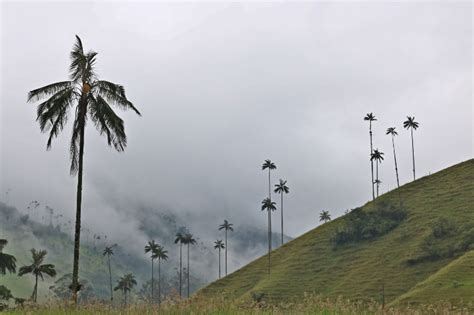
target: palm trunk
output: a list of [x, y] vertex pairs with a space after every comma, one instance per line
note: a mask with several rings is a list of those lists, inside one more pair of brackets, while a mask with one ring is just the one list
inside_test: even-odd
[[180, 297], [182, 297], [182, 242], [180, 242], [180, 262], [179, 279], [179, 287]]
[[397, 163], [395, 147], [394, 140], [394, 135], [392, 135], [392, 142], [394, 158], [395, 168], [396, 173], [397, 187], [398, 188], [400, 187], [399, 182], [398, 168]]
[[110, 255], [108, 255], [108, 264], [109, 274], [110, 290], [110, 295], [111, 305], [113, 302], [113, 294], [112, 281], [111, 268]]
[[412, 151], [413, 167], [413, 179], [416, 180], [415, 169], [415, 156], [414, 145], [413, 128], [411, 128], [411, 133], [412, 147]]
[[219, 265], [219, 280], [221, 277], [221, 250], [219, 246], [219, 252], [218, 256], [219, 255], [218, 259]]
[[281, 193], [281, 244], [283, 247], [284, 239], [284, 227], [283, 223], [284, 225], [283, 216], [283, 190]]
[[226, 227], [225, 232], [225, 274], [227, 277], [227, 253], [228, 243], [227, 232], [228, 232]]
[[379, 163], [380, 162], [376, 161], [376, 180], [377, 184], [376, 185], [376, 189], [377, 197], [379, 197], [379, 184], [378, 167]]
[[151, 302], [154, 303], [154, 260], [152, 257], [151, 261], [152, 259], [152, 267], [151, 271], [152, 269], [151, 285]]
[[268, 271], [270, 275], [271, 265], [271, 250], [272, 246], [271, 231], [271, 210], [267, 209], [268, 213]]
[[269, 198], [271, 201], [271, 170], [269, 166], [268, 170], [269, 169], [268, 179], [269, 185]]
[[[371, 158], [371, 168], [372, 190], [373, 200], [375, 200], [374, 183], [374, 174], [373, 161]], [[372, 135], [371, 124], [371, 120], [369, 123], [369, 127], [370, 145], [370, 154], [372, 157], [373, 149]]]
[[189, 268], [190, 260], [189, 254], [190, 250], [190, 244], [188, 244], [187, 249], [187, 296], [189, 299], [190, 291], [190, 280], [189, 282], [190, 270]]
[[162, 259], [158, 258], [159, 259], [158, 264], [158, 305], [162, 304], [161, 303], [161, 267], [161, 260]]
[[37, 300], [37, 292], [38, 280], [38, 276], [36, 273], [35, 278], [35, 284], [32, 294], [32, 299], [36, 304]]

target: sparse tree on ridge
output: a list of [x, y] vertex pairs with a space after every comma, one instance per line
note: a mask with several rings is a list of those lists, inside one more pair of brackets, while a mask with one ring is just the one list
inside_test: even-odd
[[415, 170], [415, 159], [414, 140], [414, 136], [413, 131], [417, 129], [419, 127], [419, 123], [415, 121], [415, 117], [413, 117], [407, 116], [407, 120], [403, 123], [404, 128], [405, 128], [411, 132], [412, 152], [413, 173], [413, 177], [414, 181], [416, 179]]
[[383, 156], [385, 154], [377, 149], [376, 148], [372, 154], [371, 159], [371, 160], [376, 162], [376, 180], [373, 182], [376, 184], [377, 194], [377, 198], [379, 195], [379, 186], [381, 182], [379, 179], [378, 173], [379, 165], [384, 159]]
[[161, 304], [161, 260], [166, 261], [168, 258], [167, 252], [162, 246], [158, 246], [158, 248], [154, 251], [153, 256], [154, 254], [154, 259], [158, 259], [158, 304]]
[[401, 187], [400, 186], [399, 181], [398, 166], [396, 156], [395, 144], [394, 139], [397, 134], [398, 136], [398, 134], [395, 127], [391, 127], [387, 129], [386, 134], [387, 135], [391, 135], [392, 141], [393, 152], [394, 158], [395, 168], [397, 184], [397, 188]]
[[182, 297], [182, 247], [185, 235], [181, 232], [176, 233], [176, 237], [174, 243], [177, 244], [179, 243], [180, 247], [179, 270], [179, 289], [180, 297]]
[[150, 253], [151, 261], [151, 298], [152, 304], [154, 301], [154, 265], [155, 255], [154, 255], [157, 250], [159, 246], [154, 240], [150, 241], [149, 241], [147, 245], [145, 247], [145, 253]]
[[129, 296], [130, 292], [137, 283], [135, 277], [132, 273], [128, 273], [123, 276], [118, 280], [117, 285], [114, 289], [115, 291], [119, 290], [123, 292], [124, 298], [124, 302], [125, 306], [127, 306], [129, 301]]
[[[373, 152], [373, 144], [372, 137], [373, 139], [372, 130], [372, 122], [373, 122], [377, 120], [373, 113], [368, 113], [364, 118], [365, 121], [369, 121], [369, 127], [370, 147], [370, 156], [372, 156]], [[374, 182], [374, 171], [373, 162], [371, 159], [371, 180], [372, 192], [373, 200], [375, 199]]]
[[271, 160], [267, 159], [268, 160], [265, 160], [262, 166], [262, 170], [268, 169], [268, 175], [269, 193], [268, 197], [271, 201], [271, 170], [272, 170], [276, 169], [276, 165]]
[[283, 245], [284, 241], [284, 224], [283, 205], [283, 195], [289, 193], [289, 187], [286, 185], [287, 181], [285, 180], [280, 179], [278, 184], [275, 185], [275, 187], [274, 192], [280, 194], [281, 200], [280, 206], [281, 210], [281, 245]]
[[3, 253], [3, 249], [8, 243], [9, 242], [5, 239], [0, 239], [0, 275], [5, 275], [7, 271], [10, 273], [15, 273], [16, 271], [16, 258], [12, 255], [8, 255], [10, 254]]
[[219, 230], [224, 230], [225, 232], [225, 275], [227, 276], [227, 268], [228, 264], [227, 261], [228, 253], [227, 255], [228, 247], [228, 231], [233, 231], [233, 224], [229, 223], [228, 220], [224, 220], [224, 223], [219, 226]]
[[266, 210], [268, 214], [268, 268], [269, 274], [271, 271], [271, 258], [272, 242], [271, 233], [272, 235], [271, 228], [271, 212], [276, 210], [276, 203], [272, 202], [270, 198], [267, 198], [262, 201], [261, 211], [262, 209], [262, 211]]
[[325, 223], [331, 220], [331, 216], [329, 212], [330, 211], [323, 210], [320, 214], [320, 221], [323, 221]]
[[22, 276], [26, 274], [31, 274], [35, 276], [35, 283], [33, 291], [31, 298], [34, 302], [37, 302], [38, 282], [38, 278], [41, 278], [41, 280], [44, 280], [44, 275], [47, 275], [51, 277], [55, 277], [56, 273], [55, 266], [51, 264], [43, 264], [45, 257], [47, 254], [47, 250], [41, 250], [37, 251], [36, 249], [31, 249], [32, 257], [32, 264], [30, 265], [23, 266], [19, 269], [18, 276]]
[[193, 234], [187, 233], [184, 235], [183, 244], [187, 245], [187, 291], [187, 295], [188, 299], [190, 295], [190, 245], [192, 245], [196, 244], [196, 240], [193, 238]]
[[219, 280], [221, 277], [221, 250], [225, 248], [224, 242], [221, 240], [216, 240], [214, 243], [214, 249], [218, 249], [218, 261], [219, 267], [218, 265], [219, 276]]
[[95, 65], [97, 53], [92, 51], [85, 53], [80, 38], [76, 35], [76, 42], [71, 52], [70, 80], [55, 83], [30, 91], [28, 95], [28, 102], [36, 102], [46, 98], [49, 98], [37, 106], [37, 118], [41, 131], [50, 133], [47, 143], [47, 149], [50, 149], [52, 141], [63, 129], [72, 111], [75, 115], [72, 136], [69, 149], [71, 160], [70, 171], [72, 175], [78, 174], [76, 205], [76, 217], [74, 241], [74, 252], [72, 288], [72, 300], [77, 304], [77, 293], [78, 289], [81, 220], [82, 198], [83, 163], [86, 123], [89, 119], [96, 127], [101, 135], [106, 134], [108, 145], [112, 146], [119, 152], [125, 149], [127, 142], [123, 120], [113, 111], [111, 104], [125, 110], [130, 109], [139, 115], [141, 114], [127, 98], [123, 86], [99, 79], [95, 71]]
[[110, 256], [112, 256], [114, 255], [113, 248], [115, 245], [111, 246], [106, 246], [103, 252], [103, 256], [107, 256], [108, 265], [109, 275], [110, 294], [110, 298], [112, 304], [113, 301], [113, 287], [112, 282], [111, 263]]

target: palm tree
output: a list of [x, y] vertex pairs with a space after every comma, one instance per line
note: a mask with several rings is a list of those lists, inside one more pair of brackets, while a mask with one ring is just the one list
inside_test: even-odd
[[394, 158], [395, 167], [397, 184], [397, 188], [399, 188], [400, 187], [399, 182], [398, 168], [396, 156], [395, 144], [394, 139], [397, 134], [398, 136], [398, 134], [395, 127], [391, 127], [387, 129], [386, 134], [387, 135], [391, 135], [392, 141], [393, 152]]
[[153, 240], [151, 241], [149, 241], [147, 245], [145, 247], [145, 253], [150, 253], [151, 255], [151, 268], [152, 266], [151, 273], [151, 301], [154, 302], [154, 261], [155, 257], [154, 256], [156, 251], [159, 247], [159, 245]]
[[379, 186], [381, 182], [379, 179], [378, 172], [378, 165], [384, 160], [383, 155], [385, 154], [377, 149], [375, 149], [371, 156], [371, 161], [375, 160], [376, 162], [376, 179], [374, 182], [377, 186], [376, 185], [377, 191], [377, 198], [379, 195]]
[[112, 256], [114, 255], [113, 248], [115, 245], [111, 246], [106, 246], [103, 252], [103, 256], [107, 256], [109, 273], [110, 294], [110, 298], [112, 304], [113, 302], [113, 297], [112, 282], [111, 265], [110, 256]]
[[154, 259], [158, 259], [158, 304], [161, 304], [161, 262], [162, 260], [166, 261], [168, 258], [167, 252], [162, 246], [158, 246], [158, 248], [154, 251], [153, 256]]
[[184, 239], [184, 234], [180, 232], [179, 231], [176, 235], [176, 237], [174, 242], [175, 244], [179, 243], [180, 245], [180, 250], [179, 269], [179, 287], [180, 297], [182, 297], [182, 247]]
[[189, 299], [190, 293], [190, 279], [189, 281], [190, 273], [190, 245], [192, 245], [196, 244], [196, 240], [193, 238], [193, 234], [187, 233], [184, 235], [183, 244], [187, 245], [187, 296]]
[[272, 170], [276, 169], [276, 165], [270, 160], [269, 159], [265, 160], [262, 166], [262, 170], [268, 169], [268, 177], [269, 189], [269, 193], [268, 198], [272, 199], [271, 198], [271, 170]]
[[329, 212], [330, 211], [322, 211], [320, 214], [320, 221], [324, 221], [324, 223], [325, 223], [331, 220], [331, 216]]
[[284, 222], [283, 215], [283, 195], [289, 193], [289, 188], [290, 187], [286, 186], [287, 181], [285, 180], [280, 179], [279, 182], [279, 184], [276, 184], [275, 187], [274, 191], [275, 193], [279, 193], [281, 197], [281, 245], [283, 245], [284, 241], [284, 231], [283, 226]]
[[47, 275], [51, 277], [55, 277], [56, 273], [55, 266], [51, 264], [43, 264], [45, 257], [47, 254], [47, 250], [41, 250], [37, 251], [36, 249], [31, 249], [32, 257], [32, 264], [30, 265], [23, 266], [19, 269], [18, 276], [22, 276], [26, 274], [31, 274], [35, 276], [35, 283], [33, 291], [31, 298], [34, 302], [37, 302], [38, 282], [38, 278], [41, 278], [41, 280], [44, 280], [44, 275]]
[[228, 237], [228, 231], [233, 231], [233, 224], [230, 223], [226, 220], [224, 220], [224, 223], [219, 226], [219, 230], [223, 230], [224, 228], [225, 234], [225, 274], [227, 277], [227, 268], [228, 264], [227, 263], [227, 259]]
[[123, 275], [119, 280], [118, 279], [117, 285], [114, 289], [115, 291], [120, 290], [123, 292], [124, 296], [124, 303], [126, 307], [127, 305], [127, 295], [133, 288], [137, 283], [137, 282], [134, 275], [130, 273]]
[[[370, 147], [370, 156], [372, 156], [373, 152], [372, 132], [372, 122], [377, 120], [373, 113], [368, 113], [364, 118], [365, 121], [369, 121], [369, 127]], [[371, 172], [372, 180], [371, 178], [372, 187], [372, 191], [373, 199], [375, 199], [374, 184], [374, 175], [373, 162], [371, 159]]]
[[9, 243], [6, 239], [0, 239], [0, 273], [1, 275], [5, 275], [7, 271], [10, 273], [15, 273], [16, 271], [16, 258], [12, 255], [7, 254], [2, 252], [4, 247]]
[[214, 243], [214, 249], [218, 249], [218, 254], [219, 272], [219, 280], [221, 277], [221, 249], [224, 249], [225, 247], [224, 242], [221, 240], [216, 240]]
[[119, 152], [125, 149], [127, 142], [123, 120], [117, 116], [111, 106], [113, 104], [122, 109], [131, 109], [139, 115], [141, 114], [127, 98], [123, 86], [103, 80], [99, 80], [94, 68], [96, 60], [97, 53], [92, 51], [85, 53], [80, 37], [76, 36], [76, 42], [71, 52], [70, 80], [55, 83], [30, 91], [28, 95], [28, 102], [35, 102], [45, 98], [49, 98], [37, 106], [37, 118], [42, 132], [50, 131], [47, 143], [47, 149], [51, 148], [52, 139], [60, 134], [65, 125], [70, 114], [70, 109], [74, 106], [75, 117], [69, 151], [70, 151], [71, 165], [70, 169], [71, 175], [78, 174], [76, 205], [76, 219], [75, 226], [72, 292], [73, 302], [77, 303], [80, 242], [82, 197], [83, 163], [86, 123], [88, 118], [93, 122], [101, 135], [106, 134], [108, 146], [112, 146]]
[[262, 202], [261, 210], [264, 211], [265, 209], [268, 213], [268, 263], [269, 273], [270, 275], [271, 265], [271, 252], [272, 248], [271, 229], [271, 211], [275, 211], [276, 209], [276, 203], [272, 202], [270, 198], [265, 198]]
[[417, 129], [419, 127], [419, 123], [415, 121], [415, 117], [413, 117], [407, 116], [407, 120], [403, 123], [404, 128], [409, 129], [411, 132], [412, 151], [413, 171], [413, 176], [414, 180], [416, 179], [415, 170], [415, 159], [414, 142], [414, 138], [413, 131]]

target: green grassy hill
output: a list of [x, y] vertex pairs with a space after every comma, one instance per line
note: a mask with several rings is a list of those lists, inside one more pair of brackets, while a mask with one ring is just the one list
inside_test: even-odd
[[221, 293], [227, 298], [239, 301], [252, 300], [252, 294], [264, 294], [263, 299], [270, 302], [297, 301], [307, 293], [320, 294], [331, 299], [340, 296], [351, 299], [374, 299], [380, 302], [382, 298], [382, 286], [385, 292], [385, 301], [392, 304], [413, 302], [426, 303], [442, 300], [448, 300], [454, 303], [474, 301], [474, 160], [469, 160], [429, 176], [417, 180], [385, 194], [344, 216], [318, 227], [272, 252], [272, 268], [270, 276], [267, 270], [267, 256], [263, 256], [223, 279], [215, 282], [198, 292], [198, 296], [211, 297]]

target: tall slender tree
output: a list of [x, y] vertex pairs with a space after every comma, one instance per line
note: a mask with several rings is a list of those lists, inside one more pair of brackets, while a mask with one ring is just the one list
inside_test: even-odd
[[414, 140], [414, 136], [413, 131], [417, 129], [419, 127], [419, 123], [415, 121], [415, 117], [413, 116], [414, 117], [407, 116], [407, 120], [403, 123], [404, 128], [405, 128], [411, 132], [412, 153], [413, 173], [413, 177], [414, 181], [416, 179], [415, 168], [415, 159]]
[[183, 244], [187, 245], [187, 274], [186, 272], [187, 278], [187, 296], [189, 299], [190, 293], [190, 246], [196, 244], [196, 240], [194, 239], [193, 234], [187, 233], [184, 235]]
[[73, 302], [77, 303], [80, 244], [82, 197], [83, 165], [86, 121], [90, 119], [96, 127], [101, 135], [106, 134], [108, 146], [112, 146], [119, 152], [125, 149], [127, 142], [123, 121], [112, 109], [112, 104], [124, 110], [131, 109], [139, 115], [141, 114], [127, 98], [123, 86], [99, 79], [95, 69], [95, 65], [97, 53], [92, 51], [85, 53], [80, 37], [76, 36], [76, 41], [70, 55], [71, 59], [70, 72], [70, 80], [55, 83], [30, 91], [28, 95], [28, 102], [35, 102], [45, 98], [48, 99], [37, 106], [37, 118], [42, 132], [49, 132], [49, 137], [47, 143], [47, 150], [51, 147], [52, 139], [59, 135], [68, 120], [72, 107], [75, 115], [72, 136], [69, 149], [71, 160], [70, 175], [78, 174], [76, 205], [76, 217], [74, 241], [74, 254], [73, 265], [72, 294]]
[[269, 193], [268, 197], [271, 201], [271, 170], [272, 170], [276, 169], [276, 165], [271, 160], [267, 159], [268, 160], [265, 160], [262, 166], [262, 170], [268, 169], [268, 175]]
[[158, 247], [154, 252], [154, 259], [158, 259], [158, 303], [160, 306], [161, 302], [161, 261], [166, 261], [168, 258], [167, 252], [162, 246], [158, 246]]
[[224, 223], [219, 226], [219, 230], [224, 230], [225, 232], [225, 275], [227, 276], [227, 267], [228, 265], [227, 260], [228, 254], [227, 256], [228, 242], [228, 231], [233, 231], [233, 224], [229, 223], [228, 220], [224, 220]]
[[10, 273], [15, 273], [16, 271], [16, 258], [12, 255], [4, 253], [3, 252], [4, 247], [9, 243], [6, 239], [0, 239], [0, 275], [5, 275], [7, 271]]
[[159, 246], [154, 240], [150, 241], [149, 241], [147, 245], [145, 247], [145, 253], [150, 253], [151, 261], [151, 302], [154, 303], [154, 266], [155, 254]]
[[47, 275], [51, 277], [55, 277], [56, 273], [55, 266], [51, 264], [43, 264], [45, 257], [47, 254], [47, 250], [41, 250], [37, 251], [36, 249], [31, 249], [32, 257], [32, 264], [30, 265], [23, 266], [19, 269], [18, 276], [22, 276], [26, 274], [30, 274], [34, 275], [35, 279], [35, 283], [33, 291], [31, 298], [34, 302], [37, 302], [38, 283], [38, 279], [44, 280], [44, 275]]
[[179, 243], [180, 248], [179, 269], [179, 289], [180, 297], [182, 297], [182, 247], [185, 236], [185, 234], [181, 232], [178, 232], [176, 235], [174, 243], [177, 244]]
[[379, 195], [379, 186], [381, 182], [379, 179], [379, 174], [378, 170], [379, 168], [379, 164], [384, 160], [383, 155], [385, 154], [377, 149], [375, 149], [371, 156], [371, 161], [375, 161], [376, 163], [376, 180], [373, 182], [376, 184], [377, 194], [377, 198]]
[[[369, 127], [370, 147], [370, 156], [372, 156], [373, 152], [373, 143], [372, 138], [373, 140], [372, 127], [372, 122], [373, 122], [377, 120], [373, 113], [367, 113], [365, 117], [364, 118], [365, 121], [369, 121]], [[371, 159], [371, 180], [372, 192], [373, 200], [375, 199], [374, 180], [374, 171], [373, 162]]]
[[103, 256], [107, 256], [108, 265], [109, 275], [110, 294], [110, 300], [112, 304], [113, 302], [113, 289], [112, 280], [111, 265], [111, 261], [110, 256], [113, 256], [114, 254], [113, 247], [116, 245], [111, 245], [113, 246], [106, 246], [103, 252]]
[[115, 291], [119, 290], [123, 292], [124, 298], [124, 302], [125, 306], [127, 306], [129, 302], [129, 295], [134, 286], [137, 285], [137, 282], [134, 275], [132, 273], [128, 273], [123, 276], [117, 281], [117, 285], [114, 289]]
[[280, 203], [281, 211], [281, 245], [283, 245], [284, 241], [284, 223], [283, 204], [283, 195], [289, 193], [289, 187], [286, 185], [287, 181], [285, 180], [280, 179], [278, 184], [275, 185], [275, 187], [274, 192], [280, 194], [281, 199]]
[[395, 138], [398, 134], [395, 127], [391, 127], [387, 129], [386, 134], [386, 135], [390, 135], [392, 139], [392, 143], [394, 159], [395, 169], [397, 184], [397, 188], [401, 187], [400, 186], [399, 181], [398, 167], [396, 155], [395, 144], [394, 140]]
[[272, 202], [270, 198], [267, 198], [262, 201], [261, 211], [262, 209], [262, 211], [266, 210], [268, 214], [268, 271], [270, 275], [271, 269], [271, 258], [272, 244], [272, 240], [271, 235], [272, 237], [271, 226], [271, 212], [276, 210], [276, 203]]
[[219, 280], [221, 277], [221, 250], [225, 248], [224, 242], [221, 240], [216, 240], [214, 243], [214, 249], [218, 249], [218, 268]]
[[324, 221], [324, 223], [325, 223], [331, 220], [331, 216], [329, 212], [330, 211], [323, 210], [320, 214], [320, 221]]

